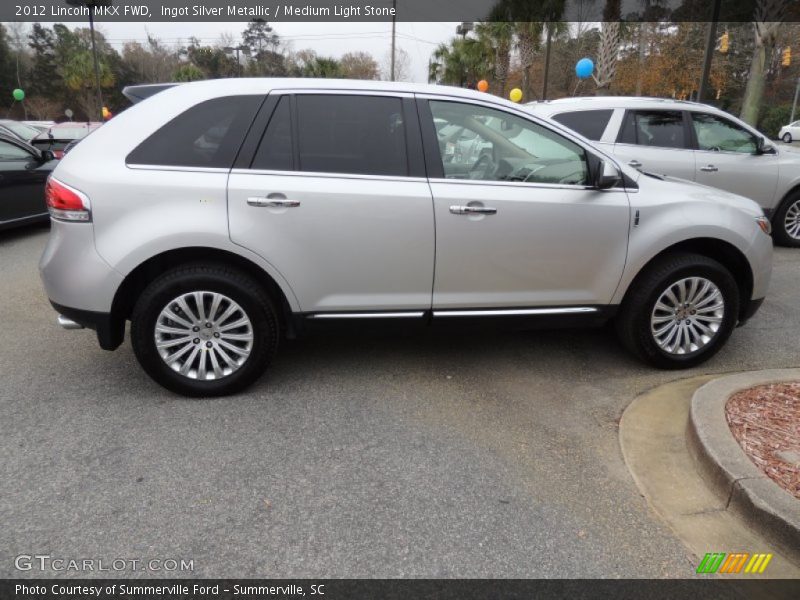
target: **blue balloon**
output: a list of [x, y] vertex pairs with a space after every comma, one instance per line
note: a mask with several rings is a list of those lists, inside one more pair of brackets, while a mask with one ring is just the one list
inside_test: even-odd
[[589, 58], [581, 58], [576, 64], [575, 71], [577, 76], [581, 79], [585, 79], [591, 76], [594, 69], [594, 65], [593, 61]]

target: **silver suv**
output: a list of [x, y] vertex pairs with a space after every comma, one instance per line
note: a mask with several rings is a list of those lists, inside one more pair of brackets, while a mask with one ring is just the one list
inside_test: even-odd
[[646, 171], [678, 177], [745, 196], [757, 202], [772, 221], [774, 238], [780, 245], [800, 247], [800, 152], [792, 147], [772, 144], [757, 130], [722, 110], [698, 103], [654, 98], [608, 97], [570, 98], [525, 105], [534, 113], [554, 120], [578, 132], [629, 166]]
[[54, 226], [40, 265], [46, 290], [63, 326], [95, 328], [101, 348], [112, 350], [122, 344], [127, 320], [135, 353], [143, 368], [160, 384], [183, 395], [204, 396], [234, 393], [256, 380], [274, 356], [280, 339], [334, 324], [463, 325], [489, 319], [518, 326], [597, 325], [614, 318], [623, 344], [647, 362], [662, 368], [686, 368], [708, 359], [761, 304], [770, 280], [772, 247], [768, 222], [755, 202], [729, 193], [641, 173], [624, 165], [565, 128], [535, 117], [518, 106], [488, 95], [447, 87], [331, 80], [238, 79], [190, 83], [160, 92], [128, 109], [82, 142], [60, 162], [48, 184], [47, 199]]

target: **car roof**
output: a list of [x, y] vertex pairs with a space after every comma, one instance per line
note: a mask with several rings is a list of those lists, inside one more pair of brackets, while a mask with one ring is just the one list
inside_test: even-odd
[[0, 140], [8, 142], [20, 147], [22, 147], [30, 151], [35, 154], [39, 152], [35, 147], [21, 139], [15, 135], [6, 133], [0, 129]]
[[578, 109], [583, 110], [625, 108], [652, 108], [682, 110], [699, 110], [721, 112], [717, 107], [697, 102], [670, 98], [619, 96], [589, 96], [587, 97], [575, 97], [526, 103], [525, 107], [537, 112], [556, 113], [565, 109], [572, 110]]
[[166, 94], [204, 97], [208, 98], [221, 95], [250, 94], [284, 90], [362, 91], [439, 95], [479, 100], [517, 109], [523, 108], [520, 104], [516, 104], [494, 95], [458, 87], [430, 84], [368, 80], [314, 78], [237, 78], [208, 80], [179, 84], [158, 84], [143, 86], [130, 86], [126, 89], [130, 95], [137, 93], [143, 96], [150, 92], [146, 100], [151, 102]]

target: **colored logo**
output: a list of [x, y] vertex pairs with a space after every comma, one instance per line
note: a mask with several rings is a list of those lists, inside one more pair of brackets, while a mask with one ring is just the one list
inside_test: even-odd
[[716, 573], [725, 574], [731, 574], [748, 573], [750, 574], [763, 573], [773, 556], [772, 554], [762, 553], [751, 554], [747, 553], [706, 553], [698, 567], [696, 573], [701, 574], [712, 574]]

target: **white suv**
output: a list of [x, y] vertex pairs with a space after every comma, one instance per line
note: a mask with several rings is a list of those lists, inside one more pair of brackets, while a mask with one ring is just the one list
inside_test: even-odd
[[[721, 191], [645, 175], [620, 163], [569, 130], [530, 115], [519, 106], [488, 95], [453, 88], [390, 83], [301, 79], [239, 79], [190, 83], [162, 91], [126, 110], [81, 143], [60, 162], [48, 184], [47, 198], [54, 224], [41, 264], [42, 279], [63, 326], [95, 328], [101, 347], [112, 351], [122, 342], [128, 320], [134, 352], [147, 373], [167, 388], [190, 396], [220, 395], [242, 390], [264, 371], [282, 338], [333, 324], [469, 325], [480, 319], [525, 326], [595, 325], [614, 318], [623, 343], [643, 359], [661, 368], [687, 368], [711, 357], [762, 302], [770, 279], [772, 246], [767, 219], [753, 201]], [[460, 138], [482, 150], [474, 154]]]
[[578, 132], [629, 166], [645, 171], [678, 177], [745, 196], [757, 202], [772, 220], [775, 241], [782, 245], [800, 247], [800, 152], [790, 147], [771, 145], [760, 132], [724, 111], [699, 103], [651, 98], [611, 97], [591, 97], [587, 98], [569, 98], [525, 105], [534, 113], [554, 120]]

